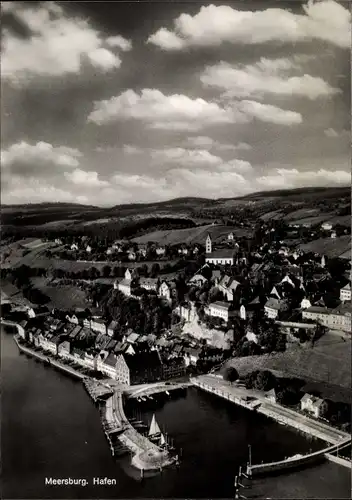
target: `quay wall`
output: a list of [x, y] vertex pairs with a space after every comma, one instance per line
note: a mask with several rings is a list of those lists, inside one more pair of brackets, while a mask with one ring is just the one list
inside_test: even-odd
[[247, 409], [252, 410], [256, 408], [255, 404], [247, 402], [242, 399], [231, 394], [223, 390], [215, 388], [200, 381], [193, 377], [191, 380], [192, 385], [194, 385], [206, 391], [217, 395], [225, 399], [235, 403]]
[[25, 346], [21, 345], [18, 341], [16, 337], [13, 337], [20, 351], [24, 352], [26, 354], [36, 358], [44, 362], [49, 362], [51, 366], [52, 366], [77, 378], [83, 380], [86, 376], [62, 364], [57, 361], [50, 358], [46, 355], [35, 351]]
[[352, 464], [351, 460], [347, 459], [346, 458], [330, 454], [331, 453], [326, 453], [325, 456], [325, 458], [329, 461], [333, 462], [337, 464], [345, 467], [351, 470]]

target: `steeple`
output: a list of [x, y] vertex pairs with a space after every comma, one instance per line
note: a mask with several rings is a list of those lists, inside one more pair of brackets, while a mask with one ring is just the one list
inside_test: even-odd
[[206, 240], [206, 253], [208, 254], [212, 252], [212, 242], [210, 234], [208, 233]]

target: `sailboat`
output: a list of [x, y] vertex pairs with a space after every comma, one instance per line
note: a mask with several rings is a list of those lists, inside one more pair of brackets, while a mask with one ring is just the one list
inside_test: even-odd
[[154, 413], [153, 415], [149, 431], [148, 436], [151, 441], [159, 441], [161, 433], [160, 427], [159, 426], [156, 420], [155, 415]]

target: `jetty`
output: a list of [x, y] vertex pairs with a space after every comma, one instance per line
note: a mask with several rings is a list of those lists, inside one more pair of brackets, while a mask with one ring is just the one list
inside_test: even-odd
[[126, 388], [124, 392], [129, 399], [152, 399], [152, 395], [153, 396], [164, 393], [169, 396], [171, 391], [184, 390], [191, 386], [193, 384], [189, 382], [163, 382], [152, 384], [146, 384], [143, 386], [139, 386], [135, 387], [131, 386]]

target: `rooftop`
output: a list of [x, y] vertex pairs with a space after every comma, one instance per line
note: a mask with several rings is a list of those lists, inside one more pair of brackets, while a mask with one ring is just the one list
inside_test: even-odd
[[210, 304], [209, 307], [213, 307], [228, 310], [231, 306], [231, 304], [229, 303], [224, 302], [220, 301], [217, 301]]

